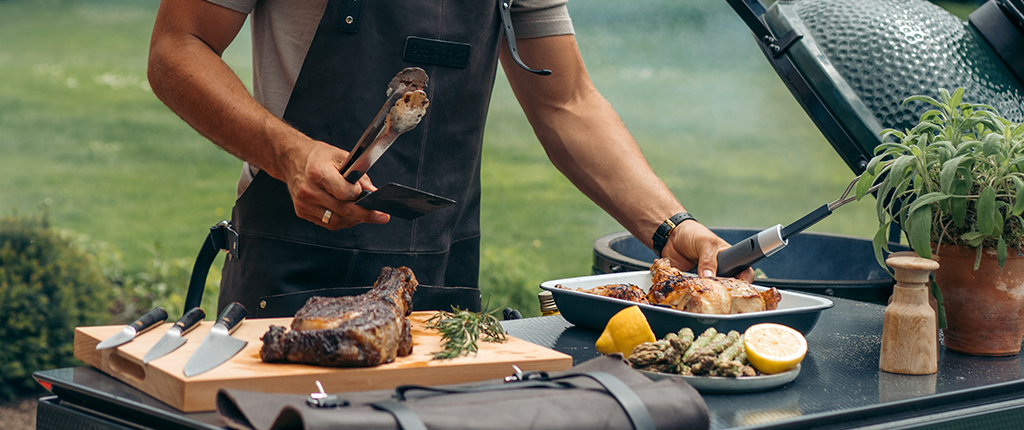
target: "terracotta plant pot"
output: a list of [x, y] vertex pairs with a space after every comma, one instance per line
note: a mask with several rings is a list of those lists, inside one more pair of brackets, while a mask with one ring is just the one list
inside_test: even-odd
[[987, 356], [1009, 356], [1019, 354], [1024, 336], [1024, 258], [1011, 251], [1003, 267], [999, 266], [994, 252], [983, 251], [983, 255], [978, 271], [973, 270], [976, 253], [974, 249], [944, 244], [937, 255], [940, 266], [934, 273], [935, 279], [941, 291], [947, 319], [947, 328], [943, 329], [944, 345], [950, 350], [970, 355]]

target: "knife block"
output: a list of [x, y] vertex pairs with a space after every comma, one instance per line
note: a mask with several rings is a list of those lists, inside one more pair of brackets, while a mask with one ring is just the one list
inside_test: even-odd
[[936, 373], [938, 360], [937, 317], [935, 311], [929, 303], [929, 278], [931, 272], [940, 266], [937, 262], [915, 256], [898, 256], [887, 259], [886, 264], [893, 268], [897, 283], [894, 287], [893, 296], [890, 303], [885, 310], [879, 366], [881, 370], [891, 373], [921, 375]]

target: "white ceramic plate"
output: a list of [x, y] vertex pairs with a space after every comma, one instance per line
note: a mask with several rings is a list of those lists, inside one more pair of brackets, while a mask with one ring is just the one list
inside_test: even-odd
[[685, 381], [702, 393], [737, 393], [763, 391], [779, 387], [793, 381], [799, 374], [802, 366], [798, 365], [794, 370], [777, 374], [735, 378], [711, 376], [691, 376], [644, 371], [640, 371], [652, 380], [673, 379]]

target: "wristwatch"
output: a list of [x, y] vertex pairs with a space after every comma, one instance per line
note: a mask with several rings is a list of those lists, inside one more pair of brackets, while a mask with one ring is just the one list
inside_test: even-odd
[[686, 212], [681, 212], [671, 217], [662, 223], [656, 230], [652, 238], [653, 244], [653, 249], [659, 258], [662, 256], [661, 254], [664, 247], [667, 243], [670, 234], [675, 227], [687, 220], [696, 220], [693, 216]]

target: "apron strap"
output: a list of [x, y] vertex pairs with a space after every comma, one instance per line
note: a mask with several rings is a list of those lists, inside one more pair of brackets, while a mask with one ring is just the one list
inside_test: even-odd
[[539, 75], [546, 76], [552, 74], [551, 70], [545, 69], [532, 69], [523, 63], [519, 56], [516, 44], [516, 40], [509, 11], [511, 0], [498, 0], [499, 6], [499, 13], [501, 17], [503, 27], [509, 51], [513, 59], [519, 66], [525, 70]]
[[238, 252], [238, 234], [228, 221], [222, 221], [216, 225], [212, 227], [201, 248], [194, 264], [184, 304], [186, 311], [195, 307], [200, 307], [209, 271], [220, 250], [228, 251], [230, 257], [233, 253], [237, 258]]

